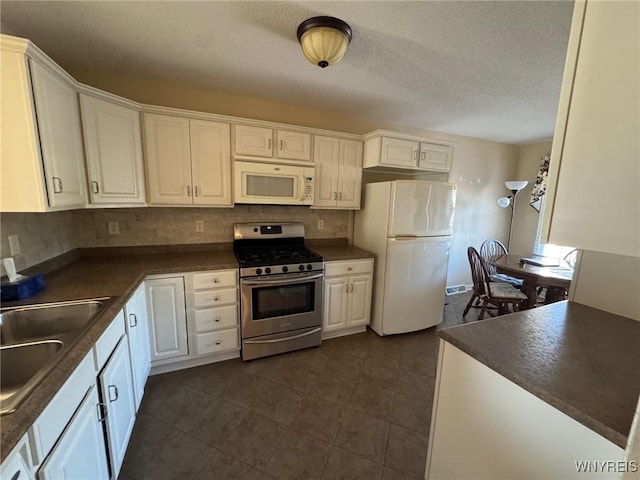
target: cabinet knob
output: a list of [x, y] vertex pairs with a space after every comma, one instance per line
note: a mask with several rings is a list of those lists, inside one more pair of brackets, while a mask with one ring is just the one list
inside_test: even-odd
[[352, 271], [354, 269], [352, 267], [348, 267], [347, 269], [348, 271]]
[[220, 322], [221, 318], [219, 317], [217, 317], [213, 320], [216, 322]]
[[219, 283], [220, 279], [219, 281], [219, 278], [215, 278], [214, 281], [214, 283]]
[[133, 314], [129, 314], [130, 322], [130, 327], [132, 327], [132, 328], [137, 326], [137, 317], [136, 315], [132, 313]]
[[220, 299], [220, 297], [219, 296], [215, 296], [214, 299], [214, 301], [219, 301]]
[[99, 194], [99, 183], [96, 181], [92, 181], [93, 193], [95, 194]]
[[[113, 402], [118, 400], [119, 396], [119, 392], [117, 386], [115, 385], [108, 385], [107, 390], [108, 392], [109, 402]], [[111, 394], [113, 390], [114, 397], [112, 398]]]
[[222, 342], [219, 340], [218, 339], [215, 343], [216, 345], [220, 345]]
[[62, 193], [63, 189], [63, 185], [62, 181], [60, 177], [52, 177], [54, 193]]

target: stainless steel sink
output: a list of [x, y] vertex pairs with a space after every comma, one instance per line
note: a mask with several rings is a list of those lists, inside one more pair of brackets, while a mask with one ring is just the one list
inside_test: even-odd
[[8, 345], [39, 338], [49, 338], [72, 332], [81, 331], [102, 307], [105, 300], [86, 300], [88, 301], [67, 302], [37, 305], [10, 310], [0, 314], [0, 345]]
[[34, 305], [6, 310], [0, 313], [0, 415], [13, 412], [35, 387], [55, 366], [59, 360], [73, 344], [91, 322], [102, 310], [109, 298], [94, 299]]

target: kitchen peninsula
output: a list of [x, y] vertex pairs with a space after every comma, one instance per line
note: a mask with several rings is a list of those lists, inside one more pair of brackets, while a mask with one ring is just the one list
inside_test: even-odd
[[477, 478], [519, 478], [526, 472], [539, 478], [568, 478], [577, 474], [575, 461], [622, 461], [640, 391], [640, 322], [576, 303], [564, 301], [542, 307], [439, 331], [441, 342], [427, 468], [427, 478]]

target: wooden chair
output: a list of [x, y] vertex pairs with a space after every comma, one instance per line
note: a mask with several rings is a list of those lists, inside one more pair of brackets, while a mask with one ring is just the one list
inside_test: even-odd
[[[485, 263], [483, 259], [474, 247], [468, 247], [468, 256], [473, 282], [473, 294], [466, 307], [463, 313], [464, 318], [471, 308], [481, 308], [478, 320], [482, 320], [486, 311], [491, 317], [496, 315], [489, 310], [497, 307], [499, 315], [509, 312], [508, 306], [511, 305], [514, 312], [527, 300], [527, 296], [516, 288], [507, 283], [499, 282], [490, 282], [489, 277]], [[475, 299], [479, 300], [478, 304], [474, 305]]]
[[517, 288], [522, 288], [523, 280], [504, 274], [498, 273], [495, 267], [488, 262], [497, 260], [503, 257], [507, 256], [508, 252], [505, 246], [499, 241], [495, 239], [488, 239], [483, 242], [480, 248], [480, 255], [484, 261], [489, 277], [490, 281], [507, 283]]
[[569, 266], [573, 269], [575, 266], [578, 249], [574, 249], [569, 252], [563, 257], [563, 261]]

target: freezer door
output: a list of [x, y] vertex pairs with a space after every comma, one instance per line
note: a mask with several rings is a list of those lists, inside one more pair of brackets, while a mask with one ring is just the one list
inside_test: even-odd
[[392, 186], [388, 237], [409, 236], [436, 236], [449, 235], [453, 234], [453, 228], [456, 194], [456, 187], [451, 184], [421, 181], [395, 181]]
[[382, 329], [384, 335], [421, 330], [442, 323], [449, 250], [451, 238], [447, 236], [409, 239], [388, 239], [383, 309]]

